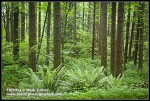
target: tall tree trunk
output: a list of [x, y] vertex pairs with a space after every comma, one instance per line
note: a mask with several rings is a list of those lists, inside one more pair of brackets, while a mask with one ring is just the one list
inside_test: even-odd
[[94, 2], [94, 8], [93, 12], [94, 10], [93, 17], [93, 30], [92, 43], [92, 60], [94, 60], [94, 54], [95, 42], [95, 14], [96, 2]]
[[102, 48], [101, 52], [102, 50], [101, 59], [101, 65], [105, 67], [106, 69], [107, 65], [107, 2], [101, 2], [101, 7], [102, 11], [101, 15], [102, 13], [102, 31], [101, 29], [102, 37], [102, 41], [101, 39], [102, 43], [102, 47], [100, 48]]
[[8, 4], [7, 3], [6, 10], [6, 42], [10, 42], [10, 32], [9, 27], [10, 29], [9, 24], [9, 20], [10, 12], [9, 14], [10, 9]]
[[129, 35], [130, 23], [130, 5], [131, 3], [129, 1], [129, 5], [128, 8], [129, 6], [128, 11], [127, 23], [126, 27], [127, 25], [126, 29], [127, 27], [126, 32], [126, 41], [125, 48], [124, 59], [124, 63], [128, 63], [127, 62], [128, 55], [127, 57], [128, 51], [128, 39]]
[[29, 13], [28, 11], [29, 11], [29, 10], [28, 3], [25, 2], [25, 8], [27, 8], [28, 9], [27, 13], [26, 11], [25, 19], [26, 17], [25, 22], [26, 22], [25, 25], [26, 23], [25, 30], [26, 28], [25, 33], [27, 33], [29, 36], [29, 15], [28, 17]]
[[46, 65], [49, 65], [49, 60], [50, 46], [50, 24], [51, 18], [50, 20], [51, 12], [51, 2], [48, 2], [48, 17], [47, 30], [47, 43], [46, 56]]
[[[19, 12], [18, 25], [18, 40], [20, 43], [21, 39], [21, 14], [19, 10]], [[20, 4], [19, 3], [19, 5], [20, 5]], [[20, 9], [20, 6], [19, 7]], [[15, 22], [14, 21], [14, 23], [15, 23]]]
[[124, 16], [124, 2], [119, 2], [118, 9], [118, 18], [117, 33], [117, 40], [116, 47], [117, 45], [116, 50], [116, 64], [115, 68], [116, 66], [115, 71], [115, 77], [117, 77], [120, 73], [121, 75], [122, 77], [122, 61], [123, 63], [122, 59], [123, 61], [122, 57], [123, 53], [122, 55], [123, 45], [122, 47], [123, 43], [122, 45], [123, 41], [123, 30]]
[[[99, 28], [99, 41], [98, 42], [99, 42], [99, 47], [98, 48], [99, 48], [99, 56], [101, 56], [102, 53], [101, 53], [102, 52], [102, 11], [100, 7], [100, 28]], [[101, 7], [101, 6], [100, 6]]]
[[60, 20], [60, 2], [54, 2], [54, 68], [56, 68], [60, 65], [61, 61], [61, 31], [60, 26], [61, 28], [60, 23], [61, 23]]
[[36, 41], [36, 25], [35, 24], [36, 20], [35, 15], [36, 17], [35, 10], [35, 2], [29, 2], [29, 51], [30, 49], [29, 56], [29, 67], [32, 68], [32, 69], [35, 73], [36, 69], [36, 47], [35, 49]]
[[18, 34], [18, 26], [19, 12], [19, 8], [18, 4], [20, 3], [14, 3], [14, 33], [13, 38], [14, 36], [13, 45], [13, 49], [14, 61], [17, 61], [19, 58], [19, 40], [18, 37], [19, 39]]
[[139, 7], [140, 13], [140, 26], [139, 31], [140, 29], [139, 33], [140, 31], [139, 35], [140, 33], [139, 38], [139, 56], [138, 69], [141, 69], [143, 64], [143, 45], [144, 41], [143, 37], [144, 33], [144, 27], [143, 18], [144, 12], [143, 14], [144, 10], [144, 6], [145, 8], [144, 2], [142, 3], [141, 1], [140, 5], [140, 9]]
[[131, 60], [131, 55], [132, 43], [134, 32], [135, 20], [136, 15], [135, 14], [136, 12], [134, 10], [133, 17], [132, 27], [131, 30], [131, 34], [129, 47], [129, 60]]
[[41, 2], [39, 2], [39, 18], [38, 22], [39, 20], [38, 25], [38, 44], [40, 42], [41, 30]]
[[84, 32], [84, 1], [83, 4], [83, 15], [82, 24], [82, 28]]
[[[37, 4], [39, 3], [35, 2], [35, 24], [36, 30], [35, 28], [37, 34], [38, 32], [38, 29], [37, 31], [38, 25], [38, 17], [37, 19], [38, 13]], [[36, 41], [38, 40], [36, 37]], [[37, 38], [38, 35], [36, 35]]]
[[13, 42], [14, 30], [14, 19], [13, 16], [14, 18], [14, 14], [13, 10], [14, 6], [12, 5], [14, 5], [12, 1], [11, 6], [10, 21], [11, 31], [11, 42]]
[[139, 42], [140, 28], [140, 12], [139, 14], [140, 10], [140, 2], [139, 5], [137, 12], [139, 13], [137, 15], [138, 19], [137, 26], [136, 24], [137, 28], [136, 28], [137, 32], [135, 38], [135, 45], [134, 58], [134, 65], [137, 65], [137, 58], [138, 54]]
[[74, 44], [76, 41], [76, 2], [74, 2], [74, 30], [73, 28], [74, 36]]
[[[95, 21], [96, 19], [95, 24], [95, 44], [94, 43], [95, 47], [95, 48], [97, 47], [100, 48], [98, 47], [100, 46], [96, 46], [96, 43], [99, 43], [99, 32], [100, 28], [99, 30], [100, 26], [99, 28], [100, 24], [100, 20], [98, 19], [100, 19], [99, 12], [100, 14], [99, 10], [99, 6], [100, 8], [99, 3], [96, 3], [96, 7], [95, 10], [96, 8], [95, 14], [99, 14], [97, 15], [95, 15]], [[88, 24], [88, 26], [89, 26], [89, 25]]]
[[63, 24], [63, 29], [62, 40], [61, 45], [62, 43], [62, 58], [61, 56], [62, 61], [62, 65], [64, 65], [64, 53], [63, 55], [64, 46], [65, 42], [64, 41], [66, 31], [67, 19], [67, 14], [68, 16], [67, 9], [67, 3], [68, 5], [67, 1], [65, 7], [65, 12]]
[[88, 15], [88, 31], [91, 32], [91, 2], [89, 2]]
[[24, 41], [25, 41], [25, 10], [24, 12], [25, 8], [25, 3], [23, 2], [21, 2], [22, 8], [23, 12], [22, 10], [21, 17], [21, 42]]
[[112, 28], [111, 33], [111, 64], [110, 71], [111, 69], [111, 73], [114, 77], [115, 60], [115, 56], [116, 58], [115, 53], [115, 45], [116, 47], [115, 42], [116, 38], [115, 40], [116, 34], [115, 36], [116, 30], [116, 2], [112, 2], [112, 19], [111, 30]]

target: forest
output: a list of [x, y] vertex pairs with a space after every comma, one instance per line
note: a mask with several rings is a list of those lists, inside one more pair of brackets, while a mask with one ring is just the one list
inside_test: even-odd
[[145, 1], [132, 2], [126, 1], [119, 2], [119, 1], [97, 1], [85, 2], [67, 1], [61, 2], [57, 1], [49, 2], [40, 1], [32, 2], [23, 1], [7, 2], [1, 2], [1, 40], [2, 44], [1, 57], [2, 58], [1, 65], [1, 85], [2, 99], [12, 99], [16, 100], [21, 99], [54, 100], [71, 99], [76, 100], [80, 99], [84, 100], [91, 99], [89, 100], [102, 99], [135, 99], [149, 99], [149, 82], [148, 78], [149, 74], [149, 51], [149, 3]]

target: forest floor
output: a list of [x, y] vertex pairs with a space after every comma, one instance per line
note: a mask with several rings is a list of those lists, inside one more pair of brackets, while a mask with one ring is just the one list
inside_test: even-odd
[[148, 99], [149, 97], [147, 79], [146, 74], [143, 74], [143, 72], [147, 73], [144, 71], [140, 71], [140, 72], [135, 69], [136, 70], [133, 70], [129, 69], [124, 72], [124, 76], [122, 84], [118, 86], [114, 86], [110, 87], [107, 86], [106, 88], [102, 87], [101, 88], [95, 87], [90, 88], [85, 91], [77, 91], [75, 90], [71, 92], [63, 92], [49, 93], [49, 95], [48, 96], [44, 95], [40, 96], [42, 95], [32, 96], [33, 95], [25, 96], [7, 96], [3, 95], [2, 98], [2, 99], [9, 100], [7, 99], [17, 100], [21, 99], [24, 100], [28, 99], [28, 100], [32, 99], [31, 100], [39, 99], [44, 100], [65, 100], [65, 99], [69, 100], [73, 99], [72, 100], [84, 99], [84, 100], [104, 99], [129, 99], [127, 100], [134, 99]]

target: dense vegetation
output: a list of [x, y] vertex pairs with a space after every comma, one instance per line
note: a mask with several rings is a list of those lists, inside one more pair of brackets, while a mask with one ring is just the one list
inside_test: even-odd
[[[148, 38], [148, 2], [2, 2], [2, 99], [148, 99], [148, 45], [149, 47]], [[28, 96], [8, 95], [8, 89], [48, 89], [48, 92], [40, 92], [43, 94], [50, 93], [50, 96], [43, 95], [41, 96]], [[9, 93], [16, 93], [15, 91]]]

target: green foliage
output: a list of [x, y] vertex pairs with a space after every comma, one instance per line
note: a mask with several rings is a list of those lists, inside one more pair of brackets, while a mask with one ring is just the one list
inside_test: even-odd
[[123, 80], [124, 82], [122, 83], [131, 87], [136, 88], [136, 87], [141, 88], [146, 87], [146, 86], [148, 83], [148, 66], [147, 65], [143, 65], [143, 68], [141, 69], [136, 68], [133, 64], [133, 62], [128, 62], [130, 63], [125, 64], [131, 68], [126, 68], [128, 69], [124, 72], [124, 76]]
[[124, 68], [128, 69], [126, 70], [130, 70], [134, 69], [135, 71], [136, 67], [134, 64], [134, 61], [130, 61], [124, 65]]
[[[103, 68], [97, 67], [95, 67], [94, 63], [93, 65], [89, 62], [85, 63], [84, 60], [85, 62], [84, 58], [82, 61], [81, 59], [77, 61], [78, 60], [76, 60], [68, 63], [68, 64], [62, 72], [62, 75], [64, 75], [61, 81], [61, 87], [59, 89], [66, 91], [76, 91], [74, 90], [83, 91], [87, 89], [87, 88], [94, 87], [97, 85], [97, 80], [98, 80], [104, 76], [103, 72]], [[89, 60], [88, 58], [87, 60]]]
[[76, 44], [78, 45], [68, 44], [70, 43], [65, 43], [64, 48], [64, 50], [62, 51], [64, 55], [65, 59], [66, 62], [70, 60], [70, 58], [80, 58], [78, 57], [84, 58], [92, 56], [91, 55], [91, 46], [89, 46], [89, 45], [85, 43], [77, 42]]
[[123, 83], [123, 75], [122, 78], [120, 74], [117, 78], [116, 78], [111, 75], [103, 78], [99, 81], [99, 85], [100, 87], [108, 89], [109, 88], [120, 87]]
[[43, 87], [47, 89], [49, 89], [50, 92], [55, 92], [57, 90], [59, 83], [59, 78], [62, 76], [60, 70], [58, 73], [57, 70], [53, 69], [52, 68], [52, 67], [44, 65], [40, 66], [38, 66], [38, 72], [36, 73], [37, 75], [40, 79], [40, 81], [41, 79], [44, 86]]
[[14, 63], [13, 56], [13, 54], [12, 50], [13, 44], [11, 43], [8, 44], [7, 42], [3, 42], [2, 45], [2, 63], [5, 64], [9, 64]]
[[86, 41], [90, 41], [91, 43], [90, 39], [91, 41], [91, 34], [89, 32], [85, 31], [82, 30], [82, 29], [78, 29], [80, 30], [77, 30], [77, 38], [78, 40], [82, 40], [83, 37], [84, 39], [83, 40], [87, 39], [86, 40]]
[[21, 42], [19, 48], [20, 46], [19, 57], [20, 55], [19, 60], [23, 62], [25, 63], [23, 64], [28, 64], [28, 60], [29, 52], [29, 43], [27, 42]]
[[44, 78], [44, 84], [46, 88], [52, 89], [53, 87], [54, 78], [55, 76], [53, 72], [48, 68], [46, 68], [46, 70]]
[[45, 12], [47, 11], [47, 7], [48, 3], [46, 2], [41, 2], [41, 10]]
[[23, 78], [22, 80], [19, 84], [19, 88], [23, 88], [21, 89], [26, 88], [31, 88], [29, 89], [36, 88], [43, 88], [44, 87], [43, 82], [36, 74], [37, 73], [33, 72], [34, 71], [30, 68], [28, 68], [28, 73], [27, 71], [28, 77], [27, 78]]
[[3, 92], [5, 92], [7, 88], [17, 88], [19, 84], [19, 83], [22, 79], [27, 77], [28, 76], [27, 69], [25, 68], [19, 67], [19, 65], [14, 65], [10, 66], [6, 66], [2, 67], [2, 72], [3, 70], [2, 75], [2, 85], [5, 85], [3, 86], [2, 87], [3, 94], [6, 94]]
[[[15, 62], [13, 59], [13, 42], [6, 43], [6, 33], [3, 25], [2, 30], [2, 64], [8, 64], [2, 67], [2, 94], [4, 95], [3, 99], [147, 99], [148, 97], [148, 49], [149, 43], [147, 42], [148, 36], [148, 28], [147, 30], [148, 22], [148, 3], [145, 3], [145, 9], [143, 18], [144, 22], [144, 41], [143, 64], [143, 68], [139, 69], [134, 65], [133, 61], [128, 61], [128, 63], [124, 65], [127, 70], [123, 69], [123, 76], [115, 78], [110, 74], [110, 67], [111, 39], [110, 35], [107, 38], [107, 68], [103, 69], [100, 63], [101, 63], [98, 52], [98, 48], [99, 44], [96, 43], [94, 60], [91, 59], [92, 33], [87, 31], [88, 26], [87, 22], [88, 16], [88, 12], [89, 8], [91, 11], [90, 15], [91, 17], [90, 21], [92, 22], [93, 11], [93, 1], [90, 9], [86, 1], [84, 5], [85, 9], [84, 31], [82, 28], [83, 1], [82, 3], [77, 2], [76, 28], [77, 41], [75, 46], [72, 42], [73, 36], [73, 27], [74, 7], [72, 4], [69, 12], [69, 1], [65, 11], [66, 2], [61, 2], [61, 7], [62, 21], [65, 22], [64, 16], [68, 13], [66, 25], [66, 29], [63, 29], [64, 33], [64, 48], [62, 51], [65, 62], [64, 65], [58, 73], [57, 69], [53, 69], [53, 19], [51, 19], [52, 23], [51, 29], [52, 28], [50, 40], [50, 55], [46, 55], [46, 37], [44, 38], [42, 43], [38, 61], [37, 62], [37, 72], [33, 72], [32, 69], [28, 68], [28, 60], [29, 50], [28, 35], [26, 34], [25, 42], [20, 42], [19, 51], [19, 61]], [[62, 93], [58, 96], [49, 96], [43, 97], [29, 96], [27, 97], [5, 96], [7, 88], [42, 88], [49, 89], [50, 93]], [[131, 2], [131, 21], [135, 20], [136, 24], [138, 20], [136, 16], [136, 18], [132, 18], [133, 11], [138, 9], [138, 2]], [[42, 18], [45, 17], [46, 12], [47, 8], [47, 2], [41, 2], [41, 6]], [[124, 34], [126, 31], [126, 26], [128, 7], [128, 3], [125, 3], [125, 9]], [[2, 2], [2, 10], [4, 11], [6, 10], [5, 5], [9, 6], [11, 2]], [[44, 65], [46, 57], [49, 57], [50, 66]], [[111, 16], [111, 2], [108, 5], [108, 15]], [[100, 10], [99, 11], [101, 5], [97, 5], [96, 16], [99, 16]], [[27, 13], [28, 8], [23, 9], [23, 8], [19, 6], [19, 11]], [[38, 52], [37, 47], [38, 44], [30, 49]], [[105, 70], [108, 74], [107, 76], [103, 75]], [[110, 24], [111, 20], [110, 18], [107, 23]], [[36, 8], [38, 13], [38, 2]], [[62, 23], [62, 27], [64, 28], [64, 23]], [[99, 22], [99, 18], [95, 20]], [[53, 2], [52, 4], [52, 11], [53, 9]], [[134, 49], [132, 46], [132, 52]], [[117, 15], [118, 10], [116, 10]], [[43, 18], [42, 22], [45, 20]], [[6, 14], [3, 15], [6, 16]], [[4, 25], [4, 23], [1, 24]]]
[[140, 100], [144, 99], [148, 99], [148, 90], [146, 89], [141, 88], [141, 89], [136, 88], [134, 89], [126, 86], [122, 86], [117, 89], [118, 88], [110, 88], [109, 90], [103, 89], [99, 89], [89, 90], [86, 92], [82, 92], [60, 93], [60, 95], [48, 96], [42, 96], [38, 97], [34, 96], [23, 97], [15, 96], [2, 96], [2, 99], [14, 99], [12, 100], [19, 99], [31, 99], [29, 100], [34, 99], [35, 101], [35, 99], [39, 100], [37, 99], [50, 100], [60, 100], [64, 99], [69, 100], [80, 100], [78, 99], [87, 100], [98, 100], [102, 99], [107, 100], [112, 100], [110, 99], [117, 100], [123, 99], [129, 100], [133, 99], [135, 100], [142, 99]]

